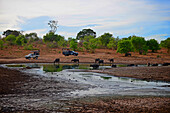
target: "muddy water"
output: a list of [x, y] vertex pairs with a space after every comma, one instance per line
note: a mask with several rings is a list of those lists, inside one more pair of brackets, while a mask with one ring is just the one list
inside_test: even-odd
[[[73, 91], [68, 92], [64, 92], [63, 95], [65, 97], [72, 98], [88, 96], [105, 95], [138, 95], [142, 96], [142, 95], [163, 96], [170, 96], [170, 87], [163, 87], [169, 85], [170, 85], [170, 83], [162, 82], [158, 82], [141, 80], [137, 79], [122, 77], [117, 77], [106, 74], [87, 72], [88, 69], [92, 69], [88, 65], [64, 64], [56, 65], [50, 64], [24, 64], [27, 68], [27, 66], [31, 67], [31, 69], [23, 70], [28, 73], [38, 74], [41, 78], [42, 76], [48, 78], [49, 78], [55, 81], [66, 81], [69, 83], [74, 83], [77, 85], [83, 86], [87, 86], [87, 87], [81, 90], [80, 89], [76, 89]], [[111, 66], [100, 66], [99, 69], [111, 68]], [[18, 68], [18, 66], [15, 67]], [[24, 67], [23, 65], [21, 66]]]

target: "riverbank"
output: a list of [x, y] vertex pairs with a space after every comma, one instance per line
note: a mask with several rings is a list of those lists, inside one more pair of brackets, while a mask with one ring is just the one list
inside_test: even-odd
[[170, 66], [161, 66], [159, 67], [124, 67], [114, 68], [102, 70], [90, 70], [91, 72], [95, 72], [108, 74], [113, 75], [119, 77], [128, 77], [140, 79], [151, 81], [149, 80], [162, 81], [170, 82]]
[[[0, 86], [4, 86], [0, 88], [0, 112], [54, 112], [73, 112], [71, 113], [78, 112], [133, 112], [163, 112], [168, 113], [170, 109], [170, 97], [157, 97], [149, 96], [145, 97], [137, 96], [108, 96], [102, 97], [98, 96], [88, 97], [76, 99], [64, 99], [60, 93], [74, 90], [79, 89], [83, 89], [83, 87], [78, 85], [65, 82], [55, 81], [51, 79], [47, 79], [42, 77], [36, 77], [36, 75], [32, 75], [21, 72], [17, 70], [0, 67]], [[131, 69], [132, 73], [134, 70], [142, 67], [135, 68], [129, 67], [125, 67], [123, 68], [116, 68], [117, 71], [127, 72], [122, 70], [124, 69], [127, 70]], [[165, 69], [169, 69], [169, 67], [163, 67], [162, 71]], [[154, 67], [154, 69], [159, 71], [158, 67]], [[143, 73], [147, 73], [147, 71], [143, 71]], [[156, 71], [153, 73], [157, 73]], [[153, 67], [148, 67], [151, 68]], [[125, 68], [130, 68], [126, 69]]]

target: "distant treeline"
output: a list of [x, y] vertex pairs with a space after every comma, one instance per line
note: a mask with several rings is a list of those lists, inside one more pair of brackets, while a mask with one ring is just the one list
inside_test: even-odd
[[76, 38], [69, 37], [67, 41], [64, 36], [50, 32], [44, 35], [42, 39], [37, 36], [37, 33], [31, 33], [23, 35], [20, 31], [12, 30], [7, 30], [3, 32], [4, 38], [0, 39], [0, 48], [2, 49], [8, 45], [16, 45], [23, 46], [25, 50], [26, 49], [31, 49], [29, 50], [35, 49], [34, 46], [34, 42], [38, 42], [42, 44], [44, 44], [43, 43], [47, 45], [47, 47], [53, 48], [57, 48], [68, 47], [78, 51], [85, 51], [94, 53], [96, 48], [101, 49], [108, 49], [117, 50], [117, 52], [122, 53], [134, 52], [135, 51], [140, 53], [138, 54], [147, 54], [148, 50], [152, 50], [152, 52], [156, 52], [158, 50], [162, 47], [167, 48], [169, 54], [170, 50], [170, 37], [165, 40], [161, 41], [160, 45], [157, 40], [153, 39], [147, 40], [146, 41], [144, 37], [136, 36], [128, 36], [130, 37], [120, 39], [119, 37], [113, 37], [113, 35], [109, 33], [105, 33], [102, 35], [98, 37], [96, 37], [96, 32], [95, 32], [91, 29], [84, 29], [78, 33], [76, 37]]

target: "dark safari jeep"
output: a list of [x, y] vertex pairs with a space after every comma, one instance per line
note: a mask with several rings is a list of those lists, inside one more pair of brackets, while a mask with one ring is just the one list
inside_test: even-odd
[[71, 55], [78, 56], [78, 53], [74, 51], [71, 51], [70, 48], [63, 48], [62, 51], [63, 55], [67, 56]]
[[31, 58], [35, 59], [39, 59], [38, 58], [40, 55], [39, 56], [40, 50], [36, 51], [30, 51], [33, 52], [25, 56], [26, 59], [31, 59]]

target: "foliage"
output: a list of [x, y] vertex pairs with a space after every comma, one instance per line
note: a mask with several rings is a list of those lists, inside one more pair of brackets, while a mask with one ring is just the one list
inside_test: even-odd
[[145, 39], [142, 37], [134, 36], [133, 35], [131, 39], [132, 43], [132, 44], [135, 50], [139, 52], [139, 54], [147, 53], [148, 49], [148, 47], [147, 47]]
[[76, 39], [72, 39], [70, 42], [70, 48], [74, 50], [76, 50], [78, 45], [78, 44]]
[[158, 42], [154, 39], [151, 39], [147, 41], [147, 45], [150, 51], [151, 49], [153, 53], [154, 52], [160, 49], [159, 46]]
[[89, 51], [93, 53], [94, 53], [95, 49], [97, 48], [96, 43], [96, 39], [92, 36], [85, 36], [84, 38], [83, 47], [87, 50], [85, 51]]
[[40, 40], [39, 39], [37, 35], [37, 33], [28, 33], [30, 34], [25, 34], [26, 39], [28, 39], [28, 42], [32, 42]]
[[21, 35], [20, 31], [12, 30], [7, 30], [3, 32], [3, 36], [4, 34], [7, 38], [8, 35], [14, 35], [16, 37], [20, 35]]
[[112, 37], [112, 34], [108, 33], [105, 33], [98, 38], [99, 39], [101, 43], [100, 48], [106, 48], [107, 46], [107, 45]]
[[24, 48], [24, 50], [33, 50], [34, 49], [32, 44], [28, 44], [30, 45], [25, 45]]
[[23, 44], [27, 43], [27, 41], [25, 37], [23, 36], [25, 35], [20, 35], [16, 37], [15, 43], [18, 45], [25, 45]]
[[166, 38], [168, 39], [161, 41], [161, 45], [160, 43], [161, 47], [167, 48], [169, 50], [166, 52], [170, 53], [170, 38]]
[[93, 36], [95, 39], [96, 35], [96, 31], [95, 33], [92, 29], [84, 29], [78, 33], [76, 39], [79, 40], [84, 40], [84, 37], [87, 36]]
[[118, 42], [118, 47], [117, 52], [121, 53], [125, 53], [125, 54], [131, 51], [132, 49], [132, 45], [130, 40], [122, 40]]
[[0, 40], [0, 46], [1, 50], [2, 50], [4, 46], [2, 45], [4, 44], [3, 40]]
[[118, 36], [117, 38], [111, 38], [108, 44], [107, 43], [107, 48], [114, 50], [116, 50], [118, 45], [119, 40]]
[[58, 48], [58, 44], [54, 41], [53, 42], [49, 42], [45, 43], [47, 44], [47, 47], [52, 48]]
[[16, 38], [15, 35], [9, 35], [5, 38], [5, 42], [6, 40], [10, 45], [14, 45], [15, 43]]
[[58, 45], [61, 47], [66, 47], [67, 46], [67, 42], [68, 41], [64, 40], [64, 38], [61, 38], [58, 42]]

